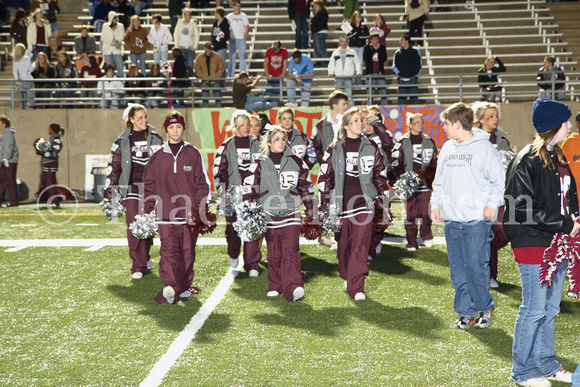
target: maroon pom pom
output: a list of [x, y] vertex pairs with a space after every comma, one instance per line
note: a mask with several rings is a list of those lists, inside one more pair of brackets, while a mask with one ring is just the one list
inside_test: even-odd
[[204, 234], [213, 232], [216, 227], [217, 223], [216, 219], [216, 214], [209, 211], [206, 206], [205, 216], [201, 217], [199, 211], [199, 207], [193, 207], [191, 212], [188, 217], [187, 222], [189, 228], [191, 233], [198, 234]]
[[373, 232], [378, 233], [383, 233], [389, 226], [391, 224], [394, 217], [390, 210], [388, 210], [388, 219], [383, 219], [383, 209], [377, 206], [374, 213], [373, 222]]
[[41, 153], [37, 148], [37, 144], [41, 139], [42, 138], [38, 138], [34, 140], [33, 145], [35, 152], [38, 155], [42, 155], [42, 151]]
[[322, 224], [319, 222], [314, 225], [312, 217], [305, 217], [302, 222], [300, 232], [302, 236], [308, 240], [315, 240], [322, 235], [323, 231], [322, 228]]

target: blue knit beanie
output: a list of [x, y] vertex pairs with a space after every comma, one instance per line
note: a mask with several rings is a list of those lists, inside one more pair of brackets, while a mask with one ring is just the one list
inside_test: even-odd
[[532, 114], [532, 123], [539, 134], [561, 126], [565, 122], [570, 119], [572, 114], [570, 109], [568, 106], [561, 102], [546, 98], [538, 98], [533, 105]]

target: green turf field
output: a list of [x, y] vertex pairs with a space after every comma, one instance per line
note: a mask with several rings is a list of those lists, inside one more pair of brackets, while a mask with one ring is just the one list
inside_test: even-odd
[[[303, 269], [307, 273], [305, 301], [289, 304], [280, 296], [273, 299], [267, 297], [267, 263], [258, 279], [241, 274], [163, 379], [162, 386], [499, 386], [510, 386], [512, 332], [520, 299], [519, 276], [509, 248], [501, 251], [499, 273], [500, 288], [493, 292], [496, 303], [493, 325], [489, 329], [460, 331], [451, 327], [456, 316], [452, 309], [453, 297], [445, 247], [440, 245], [410, 253], [401, 245], [384, 246], [381, 255], [371, 263], [366, 285], [367, 301], [355, 302], [349, 298], [338, 275], [335, 252], [321, 245], [302, 245]], [[163, 287], [158, 275], [159, 247], [152, 247], [154, 270], [141, 280], [131, 280], [127, 247], [104, 247], [96, 251], [85, 251], [86, 247], [29, 247], [9, 252], [7, 247], [0, 248], [0, 385], [16, 386], [135, 386], [144, 381], [158, 361], [212, 293], [229, 268], [224, 246], [198, 246], [194, 284], [201, 293], [175, 306], [155, 304], [152, 297]], [[31, 207], [1, 209], [1, 240], [122, 238], [125, 234], [124, 220], [108, 222], [96, 206], [83, 206], [73, 218], [69, 207], [40, 215]], [[564, 297], [556, 325], [556, 351], [560, 362], [572, 372], [580, 360], [579, 332], [580, 304]], [[403, 226], [398, 222], [389, 229], [391, 236], [404, 236]], [[401, 219], [401, 205], [395, 204], [394, 209], [397, 220]], [[223, 237], [223, 229], [220, 225], [211, 237]], [[442, 236], [442, 228], [435, 226], [434, 236]]]

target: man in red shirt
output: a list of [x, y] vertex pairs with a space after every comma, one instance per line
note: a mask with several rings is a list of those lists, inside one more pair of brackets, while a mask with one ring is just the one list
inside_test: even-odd
[[288, 54], [287, 49], [282, 46], [281, 41], [277, 40], [272, 43], [271, 48], [268, 48], [264, 57], [264, 68], [267, 79], [265, 96], [272, 96], [271, 101], [281, 101], [283, 96], [280, 88], [281, 82], [286, 73], [287, 67]]

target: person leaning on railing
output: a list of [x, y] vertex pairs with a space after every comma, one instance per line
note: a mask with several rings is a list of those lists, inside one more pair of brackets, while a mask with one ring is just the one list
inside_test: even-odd
[[506, 68], [500, 59], [494, 56], [487, 57], [482, 66], [478, 71], [478, 83], [479, 83], [482, 100], [490, 102], [499, 102], [502, 90], [503, 90], [499, 83], [497, 73], [505, 72]]

